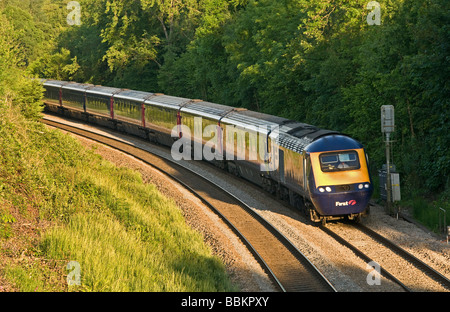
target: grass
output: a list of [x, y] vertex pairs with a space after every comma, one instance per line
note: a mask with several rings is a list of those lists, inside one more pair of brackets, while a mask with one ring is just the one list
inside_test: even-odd
[[[179, 209], [173, 201], [162, 196], [154, 186], [143, 182], [140, 174], [129, 169], [116, 167], [80, 144], [75, 139], [56, 130], [50, 130], [38, 123], [27, 120], [11, 107], [0, 107], [0, 289], [23, 291], [204, 291], [234, 291], [238, 289], [230, 282], [223, 264], [204, 243], [202, 236], [187, 225]], [[71, 261], [76, 261], [80, 266], [81, 285], [68, 287], [66, 266]]]
[[[447, 226], [450, 226], [450, 204], [448, 200], [448, 196], [443, 192], [438, 199], [434, 200], [430, 200], [423, 197], [414, 197], [413, 199], [402, 201], [402, 205], [411, 208], [414, 218], [427, 227], [431, 230], [437, 233], [442, 233], [444, 224], [444, 215], [446, 218], [445, 222]], [[441, 208], [446, 211], [445, 216], [440, 209]]]
[[[435, 194], [427, 194], [423, 191], [419, 189], [411, 187], [412, 182], [408, 181], [404, 181], [402, 184], [401, 194], [402, 200], [394, 204], [401, 209], [409, 209], [415, 219], [432, 231], [441, 234], [444, 221], [444, 215], [440, 210], [440, 208], [446, 210], [446, 222], [447, 226], [450, 226], [450, 187], [448, 184], [442, 187], [445, 189], [437, 195]], [[374, 193], [372, 197], [376, 202], [382, 205], [385, 205], [385, 201], [380, 198], [379, 181], [379, 177], [372, 174], [374, 186]]]
[[94, 167], [95, 173], [90, 170], [80, 172], [77, 176], [78, 183], [74, 187], [79, 193], [93, 200], [90, 211], [73, 215], [65, 227], [55, 227], [48, 231], [44, 237], [42, 247], [46, 254], [53, 258], [65, 258], [78, 261], [83, 271], [83, 285], [91, 290], [102, 291], [213, 291], [229, 289], [223, 267], [204, 245], [201, 235], [187, 227], [180, 212], [173, 202], [165, 198], [151, 185], [144, 185], [139, 174], [123, 169], [119, 169], [104, 161], [100, 161], [98, 167]]

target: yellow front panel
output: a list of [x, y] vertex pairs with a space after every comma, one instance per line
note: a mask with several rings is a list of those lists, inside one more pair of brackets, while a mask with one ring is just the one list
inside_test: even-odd
[[[360, 169], [354, 170], [341, 171], [331, 172], [322, 172], [320, 164], [319, 155], [324, 152], [312, 153], [310, 154], [311, 162], [314, 174], [316, 187], [325, 186], [336, 185], [351, 184], [369, 182], [369, 176], [365, 154], [363, 149], [357, 149], [358, 156], [360, 163]], [[338, 152], [343, 152], [341, 151], [335, 151]]]

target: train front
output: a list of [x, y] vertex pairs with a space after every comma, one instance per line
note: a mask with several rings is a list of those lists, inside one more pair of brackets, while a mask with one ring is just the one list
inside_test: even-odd
[[363, 146], [357, 141], [349, 137], [342, 135], [329, 135], [316, 140], [307, 147], [307, 151], [309, 155], [311, 170], [309, 174], [309, 194], [316, 211], [315, 221], [336, 219], [346, 217], [359, 220], [360, 216], [366, 211], [373, 191], [372, 181], [369, 173], [367, 159]]

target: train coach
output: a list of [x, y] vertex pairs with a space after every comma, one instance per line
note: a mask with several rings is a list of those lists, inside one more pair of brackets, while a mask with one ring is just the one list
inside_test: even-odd
[[44, 99], [47, 111], [70, 117], [79, 119], [142, 137], [150, 141], [171, 147], [182, 146], [175, 150], [186, 157], [207, 160], [220, 167], [259, 186], [305, 212], [312, 221], [325, 223], [326, 221], [344, 218], [359, 221], [360, 217], [368, 212], [368, 203], [373, 191], [372, 181], [368, 168], [368, 159], [362, 144], [347, 135], [279, 117], [204, 101], [153, 93], [53, 80], [42, 80], [45, 91]]

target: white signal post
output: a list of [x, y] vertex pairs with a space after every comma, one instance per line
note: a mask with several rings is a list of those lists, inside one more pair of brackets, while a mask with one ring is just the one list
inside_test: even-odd
[[386, 178], [387, 196], [387, 207], [388, 213], [391, 213], [392, 201], [392, 187], [391, 183], [390, 160], [390, 135], [394, 130], [395, 127], [394, 122], [394, 105], [382, 105], [381, 108], [381, 129], [382, 133], [385, 133], [386, 137], [385, 145], [386, 147], [386, 158], [387, 174]]

